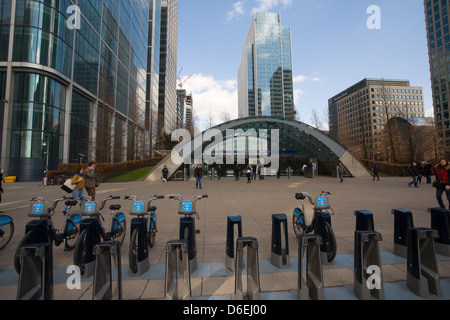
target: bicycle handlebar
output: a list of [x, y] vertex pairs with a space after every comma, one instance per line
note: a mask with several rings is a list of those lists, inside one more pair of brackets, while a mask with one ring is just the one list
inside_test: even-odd
[[[47, 208], [47, 212], [49, 215], [52, 211], [54, 214], [54, 210], [55, 210], [58, 203], [62, 201], [67, 200], [73, 199], [73, 197], [68, 197], [64, 196], [61, 198], [59, 198], [49, 203], [52, 203], [52, 206], [49, 208]], [[34, 201], [45, 202], [44, 197], [34, 197], [29, 201]]]
[[110, 195], [110, 196], [102, 200], [102, 202], [100, 206], [99, 210], [102, 210], [106, 204], [107, 201], [112, 200], [120, 199], [120, 196], [114, 196]]

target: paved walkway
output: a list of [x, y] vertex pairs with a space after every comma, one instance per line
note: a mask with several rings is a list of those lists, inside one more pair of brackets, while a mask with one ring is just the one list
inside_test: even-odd
[[[198, 194], [208, 194], [209, 198], [196, 202], [200, 217], [195, 226], [201, 231], [197, 236], [197, 271], [192, 274], [192, 299], [234, 299], [234, 274], [225, 268], [226, 217], [232, 215], [242, 215], [243, 235], [258, 238], [261, 296], [262, 300], [291, 300], [296, 298], [297, 274], [297, 248], [296, 238], [292, 230], [291, 217], [293, 209], [301, 204], [294, 197], [296, 192], [308, 191], [313, 196], [324, 190], [332, 192], [331, 203], [335, 212], [332, 221], [338, 244], [338, 253], [334, 265], [324, 267], [325, 299], [357, 299], [353, 291], [353, 247], [355, 224], [354, 210], [369, 210], [374, 214], [375, 230], [381, 233], [383, 238], [380, 244], [386, 299], [399, 300], [419, 299], [406, 286], [406, 259], [393, 255], [393, 239], [394, 227], [391, 209], [400, 208], [412, 210], [415, 227], [430, 227], [430, 215], [426, 210], [437, 205], [432, 186], [423, 184], [418, 188], [408, 188], [409, 178], [382, 178], [380, 182], [359, 178], [349, 178], [340, 183], [336, 178], [320, 177], [313, 180], [302, 177], [270, 177], [265, 180], [246, 183], [246, 177], [236, 182], [231, 176], [220, 181], [203, 178], [203, 190], [195, 189], [195, 181], [159, 183], [134, 182], [120, 183], [104, 183], [97, 190], [97, 200], [110, 195], [120, 195], [122, 199], [118, 201], [127, 215], [128, 229], [132, 218], [128, 213], [130, 202], [123, 199], [124, 195], [136, 195], [141, 199], [147, 199], [153, 195], [181, 194], [186, 201]], [[121, 249], [123, 278], [123, 299], [162, 299], [164, 295], [165, 246], [167, 241], [178, 238], [179, 218], [177, 213], [178, 201], [166, 199], [152, 203], [158, 207], [158, 230], [155, 247], [150, 250], [150, 269], [140, 277], [128, 276], [128, 260], [129, 232]], [[24, 233], [26, 223], [31, 219], [27, 216], [28, 200], [35, 196], [43, 196], [50, 201], [65, 194], [56, 186], [42, 187], [37, 183], [4, 184], [3, 202], [0, 208], [14, 218], [15, 234], [10, 244], [0, 252], [0, 300], [15, 299], [18, 277], [13, 268], [13, 255], [17, 245]], [[55, 292], [55, 299], [71, 300], [92, 298], [92, 277], [82, 280], [81, 289], [69, 290], [66, 285], [67, 277], [66, 268], [72, 264], [72, 252], [65, 252], [62, 247], [53, 247]], [[275, 212], [288, 215], [288, 230], [290, 261], [290, 269], [279, 269], [270, 264], [272, 216]], [[450, 258], [438, 256], [443, 299], [450, 299]], [[56, 211], [53, 221], [56, 227], [61, 228], [64, 217]], [[105, 224], [109, 227], [109, 214], [104, 210]], [[311, 206], [307, 204], [307, 210], [311, 214]]]

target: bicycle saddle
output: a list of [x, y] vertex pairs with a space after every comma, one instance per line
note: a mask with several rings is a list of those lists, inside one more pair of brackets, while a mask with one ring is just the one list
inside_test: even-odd
[[155, 206], [149, 206], [148, 209], [148, 211], [153, 212], [157, 210], [157, 207]]
[[75, 206], [77, 204], [77, 200], [69, 200], [65, 202], [65, 205], [68, 206]]
[[303, 200], [305, 199], [305, 195], [302, 193], [296, 193], [295, 198], [298, 200]]
[[109, 208], [111, 210], [115, 210], [113, 211], [117, 210], [120, 210], [121, 206], [120, 204], [112, 204], [114, 205], [110, 205]]

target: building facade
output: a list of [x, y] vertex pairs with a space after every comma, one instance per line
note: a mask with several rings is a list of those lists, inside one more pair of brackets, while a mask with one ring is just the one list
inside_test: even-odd
[[178, 89], [177, 92], [177, 128], [183, 128], [189, 131], [192, 137], [194, 133], [193, 128], [192, 118], [193, 110], [193, 100], [192, 93], [187, 93], [185, 89]]
[[139, 0], [54, 0], [50, 1], [26, 0], [1, 0], [0, 5], [0, 101], [1, 168], [9, 175], [16, 175], [20, 181], [33, 181], [42, 179], [45, 168], [52, 170], [57, 168], [58, 163], [95, 160], [99, 162], [115, 162], [150, 157], [150, 109], [146, 107], [147, 51], [148, 47], [149, 1]]
[[295, 115], [292, 67], [291, 36], [290, 27], [281, 26], [281, 14], [260, 12], [253, 17], [244, 47], [238, 73], [238, 117], [269, 116], [291, 119], [295, 119]]
[[450, 84], [450, 33], [449, 20], [450, 2], [447, 0], [424, 0], [424, 5], [426, 22], [429, 57], [434, 113], [436, 125], [438, 131], [445, 142], [447, 155], [450, 155], [450, 125], [449, 106]]
[[410, 86], [410, 82], [405, 80], [371, 79], [366, 78], [329, 99], [329, 134], [335, 139], [351, 150], [359, 152], [360, 157], [373, 159], [378, 157], [384, 151], [383, 140], [383, 133], [389, 118], [400, 117], [408, 120], [424, 117], [423, 88]]

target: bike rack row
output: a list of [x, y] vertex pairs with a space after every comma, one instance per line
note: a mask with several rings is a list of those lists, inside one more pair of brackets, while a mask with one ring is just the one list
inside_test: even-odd
[[[404, 209], [393, 209], [394, 221], [394, 254], [407, 258], [407, 285], [410, 290], [422, 298], [441, 297], [441, 288], [436, 253], [450, 257], [450, 211], [438, 208], [431, 208], [431, 228], [414, 228], [412, 212]], [[374, 299], [379, 300], [385, 299], [383, 277], [379, 243], [383, 240], [381, 234], [375, 230], [374, 217], [370, 211], [355, 210], [356, 224], [354, 236], [354, 292], [360, 300]], [[235, 300], [260, 300], [260, 283], [258, 250], [259, 246], [256, 238], [243, 236], [241, 216], [227, 216], [226, 267], [235, 273]], [[53, 299], [53, 285], [52, 244], [39, 239], [33, 244], [24, 246], [21, 251], [22, 266], [17, 291], [17, 299]], [[190, 241], [177, 239], [166, 242], [165, 298], [171, 300], [191, 298], [191, 274], [196, 267], [195, 224], [188, 222], [186, 230], [191, 233]], [[322, 245], [322, 236], [315, 234], [301, 234], [298, 240], [298, 275], [297, 284], [298, 300], [324, 300], [324, 289]], [[122, 289], [120, 243], [115, 241], [97, 243], [92, 253], [94, 257], [93, 266], [94, 273], [93, 300], [105, 300], [122, 299]], [[287, 232], [287, 217], [283, 214], [273, 214], [272, 221], [271, 263], [278, 268], [289, 268], [289, 246]], [[45, 228], [41, 223], [31, 227], [35, 228]]]

